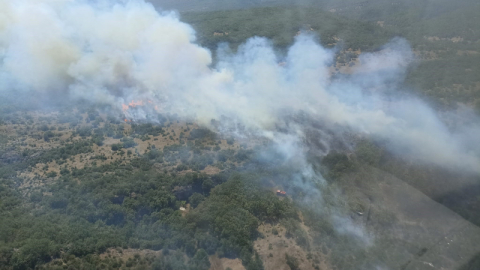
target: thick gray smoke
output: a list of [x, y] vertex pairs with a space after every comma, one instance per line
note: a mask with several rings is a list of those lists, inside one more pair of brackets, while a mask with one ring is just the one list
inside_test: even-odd
[[[285, 56], [277, 55], [268, 40], [258, 37], [251, 38], [234, 53], [223, 47], [218, 51], [219, 61], [213, 68], [211, 52], [195, 43], [195, 32], [190, 26], [181, 22], [175, 12], [158, 13], [151, 4], [141, 1], [100, 1], [95, 4], [88, 1], [50, 0], [0, 0], [0, 57], [1, 91], [30, 91], [67, 94], [73, 100], [84, 99], [97, 103], [108, 103], [121, 110], [127, 108], [130, 101], [151, 103], [152, 111], [175, 113], [182, 117], [192, 117], [201, 123], [208, 124], [210, 120], [225, 117], [236, 121], [245, 127], [274, 140], [283, 140], [274, 129], [288, 116], [300, 112], [323, 122], [387, 141], [391, 150], [406, 157], [414, 157], [426, 163], [478, 173], [480, 169], [480, 149], [475, 143], [480, 133], [478, 123], [452, 132], [442, 123], [436, 113], [418, 99], [401, 97], [395, 93], [407, 67], [415, 58], [406, 40], [395, 39], [378, 52], [365, 54], [360, 57], [360, 63], [351, 75], [342, 77], [332, 76], [331, 65], [335, 60], [335, 51], [321, 47], [312, 36], [300, 35]], [[301, 127], [289, 126], [292, 130], [289, 137], [299, 145], [305, 135]], [[129, 118], [143, 118], [146, 110], [126, 113]]]

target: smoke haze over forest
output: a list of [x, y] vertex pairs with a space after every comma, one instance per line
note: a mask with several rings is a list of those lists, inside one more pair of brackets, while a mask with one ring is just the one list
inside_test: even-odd
[[[306, 34], [299, 35], [285, 55], [278, 53], [268, 40], [254, 36], [232, 53], [227, 45], [220, 46], [218, 52], [212, 52], [195, 43], [195, 31], [179, 19], [176, 13], [168, 12], [158, 13], [152, 5], [141, 1], [128, 1], [124, 4], [105, 0], [96, 5], [90, 2], [52, 1], [2, 1], [2, 10], [6, 10], [1, 22], [2, 63], [1, 67], [2, 85], [1, 92], [37, 92], [68, 97], [72, 103], [79, 99], [106, 104], [119, 109], [124, 104], [138, 100], [156, 104], [139, 110], [130, 116], [140, 120], [156, 110], [191, 118], [206, 124], [212, 119], [224, 117], [235, 120], [250, 129], [271, 134], [275, 125], [281, 124], [287, 115], [302, 112], [331, 125], [338, 125], [387, 142], [394, 152], [438, 165], [476, 172], [480, 169], [479, 150], [473, 142], [479, 132], [478, 122], [451, 132], [427, 105], [418, 99], [401, 93], [402, 84], [407, 68], [416, 59], [407, 41], [399, 38], [392, 40], [377, 52], [360, 55], [360, 64], [350, 75], [333, 76], [330, 67], [334, 61], [336, 49], [326, 49], [317, 43], [318, 37]], [[219, 59], [212, 64], [212, 53], [217, 53]], [[292, 132], [302, 133], [301, 128]]]

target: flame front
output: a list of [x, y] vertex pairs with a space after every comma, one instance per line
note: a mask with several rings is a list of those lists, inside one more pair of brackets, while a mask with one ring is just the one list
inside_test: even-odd
[[[122, 104], [122, 111], [125, 112], [129, 110], [130, 108], [134, 108], [138, 106], [143, 106], [144, 104], [145, 103], [141, 100], [137, 101], [133, 100], [130, 103], [126, 104]], [[151, 101], [148, 102], [151, 103]]]
[[155, 111], [159, 112], [160, 110], [158, 105], [152, 100], [149, 99], [145, 100], [132, 100], [127, 104], [122, 104], [122, 110], [125, 116], [124, 121], [125, 123], [132, 122], [132, 118], [136, 118], [133, 116], [136, 114], [134, 110], [130, 111], [132, 109], [145, 106], [147, 111], [154, 109]]
[[137, 106], [142, 106], [144, 105], [143, 101], [139, 100], [141, 101], [136, 101], [133, 100], [129, 103], [129, 107], [134, 108]]

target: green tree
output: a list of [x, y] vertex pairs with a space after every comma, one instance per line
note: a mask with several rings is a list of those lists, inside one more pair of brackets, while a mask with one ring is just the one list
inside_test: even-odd
[[198, 193], [194, 193], [194, 194], [190, 196], [189, 201], [191, 206], [195, 208], [196, 207], [203, 201], [205, 200], [205, 196], [202, 196], [204, 195]]
[[211, 192], [210, 191], [214, 186], [214, 184], [212, 180], [208, 178], [209, 179], [205, 179], [202, 184], [202, 190], [207, 193]]
[[210, 263], [207, 252], [203, 249], [198, 249], [195, 255], [189, 263], [190, 265], [190, 269], [193, 270], [208, 270], [210, 267]]
[[285, 254], [286, 262], [288, 266], [289, 266], [291, 270], [296, 270], [300, 269], [298, 259], [293, 256], [289, 256], [286, 252]]
[[19, 251], [13, 254], [12, 259], [13, 269], [25, 269], [34, 268], [38, 264], [47, 262], [51, 260], [52, 256], [57, 255], [50, 241], [46, 239], [28, 239], [26, 244], [21, 247]]

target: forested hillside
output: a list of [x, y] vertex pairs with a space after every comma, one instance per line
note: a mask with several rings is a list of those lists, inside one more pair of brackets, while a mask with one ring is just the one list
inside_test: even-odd
[[227, 42], [234, 50], [251, 36], [260, 36], [269, 38], [277, 48], [282, 49], [292, 44], [295, 36], [302, 32], [318, 35], [321, 44], [327, 47], [339, 49], [336, 68], [352, 66], [356, 63], [359, 52], [379, 50], [389, 40], [398, 36], [406, 38], [414, 49], [419, 63], [413, 67], [407, 76], [406, 82], [412, 91], [434, 102], [443, 109], [455, 107], [458, 102], [479, 108], [480, 82], [480, 49], [478, 31], [480, 20], [477, 15], [480, 11], [480, 5], [476, 3], [465, 3], [465, 7], [459, 7], [455, 4], [456, 9], [437, 11], [426, 9], [437, 5], [404, 4], [403, 9], [391, 4], [378, 5], [370, 2], [371, 9], [378, 10], [374, 15], [356, 16], [360, 12], [365, 12], [363, 5], [361, 11], [347, 9], [342, 13], [309, 7], [268, 7], [252, 9], [203, 12], [190, 12], [182, 14], [182, 19], [192, 24], [198, 32], [198, 41], [203, 45], [215, 50], [219, 43]]
[[[0, 269], [85, 269], [234, 270], [305, 269], [309, 270], [388, 269], [479, 269], [480, 214], [480, 178], [475, 169], [463, 170], [401, 155], [385, 138], [343, 127], [341, 122], [328, 124], [308, 116], [308, 110], [282, 114], [284, 118], [261, 131], [248, 129], [240, 120], [223, 117], [202, 122], [160, 109], [146, 102], [123, 104], [123, 110], [84, 99], [73, 104], [66, 92], [45, 92], [0, 91]], [[214, 69], [218, 59], [217, 48], [228, 45], [233, 53], [252, 36], [268, 37], [280, 60], [299, 34], [312, 35], [335, 56], [328, 68], [332, 79], [350, 78], [355, 70], [362, 69], [361, 53], [385, 51], [384, 45], [397, 36], [405, 38], [414, 53], [414, 60], [400, 77], [404, 81], [392, 96], [414, 96], [432, 108], [428, 113], [437, 115], [444, 130], [463, 130], [476, 124], [480, 111], [480, 6], [474, 0], [450, 1], [319, 1], [223, 2], [203, 1], [152, 1], [155, 5], [178, 8], [182, 21], [191, 25], [196, 32], [196, 42], [212, 51]], [[122, 62], [113, 69], [127, 88], [138, 82], [125, 75]], [[298, 144], [288, 144], [292, 136], [299, 136]], [[240, 96], [237, 103], [244, 104], [251, 101]], [[470, 154], [475, 155], [479, 146], [472, 145]], [[87, 52], [94, 47], [93, 43], [85, 46]], [[452, 146], [460, 138], [451, 137]], [[427, 143], [431, 138], [416, 138]], [[389, 108], [389, 102], [378, 106]], [[142, 90], [150, 81], [141, 83]]]

